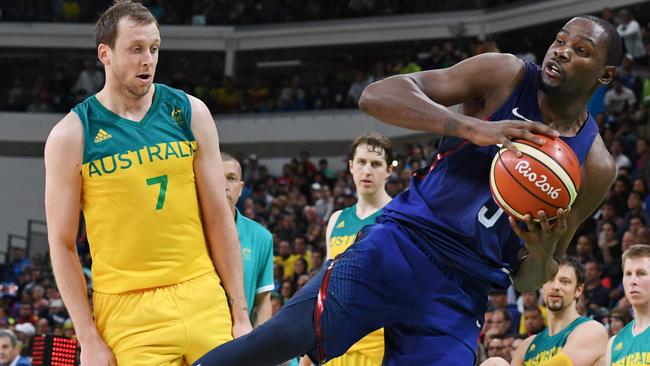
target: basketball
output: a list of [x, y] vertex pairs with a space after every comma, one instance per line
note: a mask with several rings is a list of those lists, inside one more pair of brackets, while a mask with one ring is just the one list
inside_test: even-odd
[[520, 139], [512, 142], [523, 155], [518, 158], [515, 153], [505, 148], [501, 148], [492, 161], [490, 173], [490, 188], [495, 202], [508, 214], [519, 220], [524, 220], [525, 214], [531, 214], [536, 221], [537, 212], [543, 210], [549, 219], [555, 218], [558, 208], [569, 209], [575, 200], [580, 184], [580, 164], [573, 150], [563, 141], [559, 138], [537, 135], [546, 142], [541, 146], [529, 141]]

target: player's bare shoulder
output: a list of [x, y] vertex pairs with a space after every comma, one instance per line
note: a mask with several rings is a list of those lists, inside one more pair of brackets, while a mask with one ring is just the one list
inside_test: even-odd
[[52, 129], [47, 139], [45, 149], [45, 158], [47, 163], [48, 158], [55, 154], [65, 154], [69, 160], [74, 162], [80, 165], [83, 158], [84, 136], [83, 126], [80, 118], [75, 112], [69, 112], [66, 116], [57, 123]]
[[[614, 160], [604, 143], [600, 135], [596, 136], [583, 166], [584, 171], [583, 174], [586, 181], [597, 186], [602, 190], [608, 190], [613, 183], [616, 176], [616, 165]], [[588, 178], [595, 178], [592, 180]]]

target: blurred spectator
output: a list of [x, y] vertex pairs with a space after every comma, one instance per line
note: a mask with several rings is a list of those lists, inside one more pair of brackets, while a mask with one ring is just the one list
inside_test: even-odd
[[25, 271], [31, 264], [30, 258], [25, 258], [25, 251], [23, 248], [15, 247], [14, 246], [13, 250], [10, 263], [5, 266], [5, 274], [4, 281], [11, 282], [16, 281], [19, 275]]
[[509, 362], [511, 358], [510, 351], [504, 343], [503, 337], [499, 336], [494, 336], [496, 337], [492, 337], [487, 347], [487, 357], [500, 357], [504, 359]]
[[88, 97], [97, 93], [104, 86], [104, 74], [103, 69], [101, 70], [97, 69], [95, 60], [86, 60], [84, 63], [84, 70], [82, 70], [73, 89], [77, 96], [77, 100], [80, 101]]
[[588, 261], [584, 264], [585, 280], [585, 287], [583, 295], [587, 309], [587, 313], [591, 315], [595, 315], [599, 313], [600, 309], [609, 306], [609, 291], [602, 286], [600, 277], [601, 273], [601, 269], [598, 263], [592, 260], [593, 261]]
[[638, 22], [634, 18], [632, 13], [627, 9], [623, 9], [618, 12], [617, 19], [618, 25], [617, 30], [623, 41], [626, 52], [631, 54], [636, 62], [643, 64], [647, 64], [647, 55], [643, 40], [643, 36]]
[[231, 77], [227, 76], [223, 78], [222, 84], [216, 91], [216, 95], [217, 109], [218, 113], [235, 113], [238, 111], [240, 102], [240, 95], [239, 91], [235, 88]]
[[32, 364], [29, 358], [20, 356], [20, 350], [18, 346], [18, 339], [16, 335], [9, 330], [4, 329], [0, 329], [0, 364], [10, 366], [31, 366]]
[[623, 85], [621, 80], [618, 76], [613, 80], [611, 89], [605, 94], [605, 106], [610, 123], [621, 123], [636, 106], [636, 98], [633, 91]]
[[539, 306], [530, 306], [525, 308], [523, 316], [527, 333], [526, 335], [529, 336], [539, 333], [545, 329], [545, 321]]
[[8, 97], [6, 109], [10, 111], [18, 111], [25, 110], [28, 102], [28, 95], [26, 90], [23, 85], [22, 79], [18, 77], [13, 77], [13, 84], [8, 93]]
[[346, 98], [346, 106], [351, 107], [356, 107], [362, 92], [369, 84], [373, 82], [372, 78], [367, 75], [366, 72], [359, 70], [356, 74], [355, 80], [350, 86], [347, 93]]
[[627, 167], [627, 168], [631, 167], [631, 162], [629, 158], [623, 153], [623, 146], [621, 141], [617, 139], [612, 142], [610, 149], [611, 154], [615, 161], [616, 165], [617, 171], [622, 167]]

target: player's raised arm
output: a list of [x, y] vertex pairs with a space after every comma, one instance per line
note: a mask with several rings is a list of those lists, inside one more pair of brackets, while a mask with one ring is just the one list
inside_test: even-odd
[[[363, 92], [359, 102], [360, 109], [386, 123], [406, 128], [467, 139], [479, 145], [488, 145], [500, 143], [509, 145], [509, 141], [515, 138], [525, 138], [538, 143], [529, 132], [541, 133], [556, 136], [553, 130], [543, 124], [521, 121], [510, 121], [489, 126], [479, 119], [497, 109], [509, 96], [525, 73], [524, 62], [512, 55], [490, 53], [476, 56], [465, 60], [449, 68], [394, 76], [371, 84]], [[459, 104], [463, 104], [473, 117], [453, 111], [447, 107]]]
[[48, 228], [48, 236], [52, 266], [58, 287], [71, 318], [82, 349], [81, 361], [83, 365], [116, 365], [115, 359], [110, 349], [105, 344], [95, 326], [88, 301], [86, 284], [76, 248], [77, 224], [79, 220], [82, 180], [81, 169], [83, 155], [83, 134], [81, 122], [75, 113], [70, 113], [54, 127], [47, 140], [44, 157], [46, 170], [45, 205]]
[[192, 130], [198, 145], [194, 165], [197, 188], [205, 233], [208, 240], [211, 257], [228, 297], [233, 321], [233, 336], [238, 337], [247, 333], [251, 330], [246, 301], [243, 288], [243, 273], [239, 242], [232, 212], [227, 202], [225, 190], [226, 183], [224, 178], [223, 165], [220, 155], [218, 135], [211, 113], [202, 101], [189, 95], [192, 108]]

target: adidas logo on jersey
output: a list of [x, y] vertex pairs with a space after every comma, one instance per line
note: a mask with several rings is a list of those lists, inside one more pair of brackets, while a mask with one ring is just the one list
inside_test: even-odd
[[94, 143], [99, 143], [108, 139], [112, 138], [112, 135], [104, 130], [100, 128], [94, 140]]
[[346, 222], [342, 221], [339, 223], [340, 224], [335, 227], [338, 229], [340, 229], [345, 227], [345, 223]]

